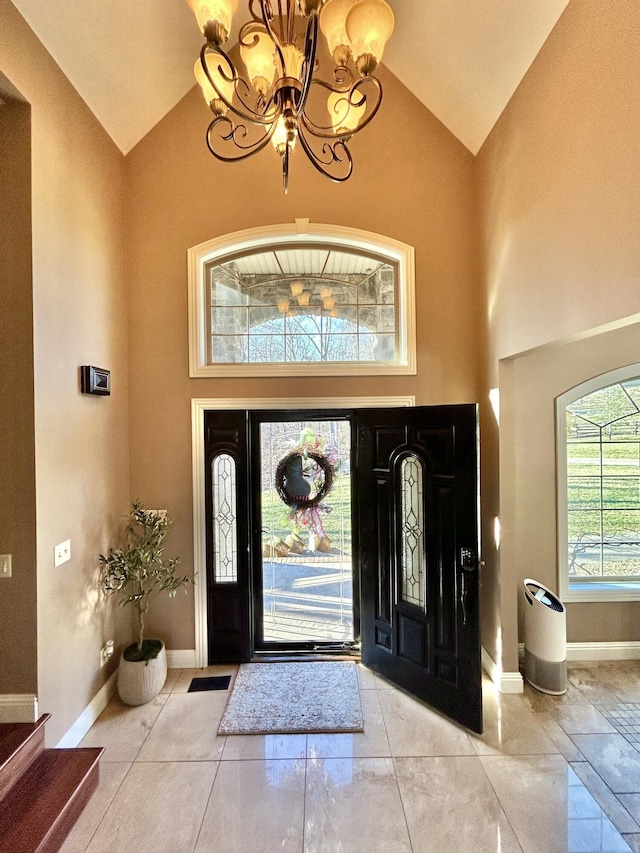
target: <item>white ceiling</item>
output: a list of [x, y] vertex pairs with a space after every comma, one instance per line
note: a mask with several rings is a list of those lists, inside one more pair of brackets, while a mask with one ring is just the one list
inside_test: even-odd
[[[203, 40], [184, 0], [12, 0], [16, 6], [123, 153], [127, 153], [194, 85], [193, 66]], [[389, 0], [396, 16], [396, 29], [385, 53], [384, 63], [448, 128], [472, 153], [476, 154], [566, 6], [569, 0]]]

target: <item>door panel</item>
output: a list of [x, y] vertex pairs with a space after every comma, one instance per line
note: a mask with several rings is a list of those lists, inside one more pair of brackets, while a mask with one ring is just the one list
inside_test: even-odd
[[[248, 556], [249, 528], [247, 517], [248, 500], [247, 445], [247, 415], [245, 411], [205, 412], [205, 487], [207, 575], [208, 651], [209, 663], [228, 661], [246, 661], [251, 658], [250, 627], [251, 613], [250, 577]], [[222, 472], [216, 463], [222, 458], [228, 463]]]
[[360, 537], [362, 661], [372, 669], [475, 731], [482, 730], [480, 643], [478, 604], [477, 461], [477, 413], [474, 405], [357, 411], [357, 507]]

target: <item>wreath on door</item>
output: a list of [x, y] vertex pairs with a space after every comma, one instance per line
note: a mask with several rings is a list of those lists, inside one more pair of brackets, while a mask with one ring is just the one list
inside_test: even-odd
[[[275, 487], [281, 500], [288, 506], [295, 508], [312, 508], [318, 506], [330, 491], [333, 483], [334, 468], [328, 457], [321, 453], [303, 448], [297, 448], [282, 458], [278, 463], [275, 474]], [[304, 472], [304, 479], [310, 488], [308, 494], [303, 494], [304, 489], [297, 489], [291, 485], [303, 475], [304, 462], [308, 459], [312, 459], [314, 464], [310, 474]]]

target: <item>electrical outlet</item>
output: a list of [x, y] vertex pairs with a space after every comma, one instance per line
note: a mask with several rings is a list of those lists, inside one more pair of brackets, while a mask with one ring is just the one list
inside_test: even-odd
[[12, 578], [12, 554], [6, 554], [4, 555], [0, 555], [0, 578]]
[[55, 568], [70, 560], [71, 556], [71, 545], [70, 540], [67, 540], [55, 546], [54, 553], [54, 562]]
[[108, 660], [113, 656], [114, 650], [114, 641], [109, 639], [104, 645], [101, 650], [100, 655], [100, 663], [101, 667], [105, 665]]
[[149, 512], [152, 513], [158, 517], [163, 520], [166, 520], [168, 512], [166, 509], [150, 509]]

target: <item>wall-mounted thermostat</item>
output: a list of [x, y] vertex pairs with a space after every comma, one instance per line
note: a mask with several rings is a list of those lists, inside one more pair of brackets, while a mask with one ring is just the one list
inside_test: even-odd
[[83, 365], [81, 368], [81, 389], [82, 393], [98, 395], [110, 395], [111, 386], [110, 381], [110, 371], [108, 370], [89, 365]]

